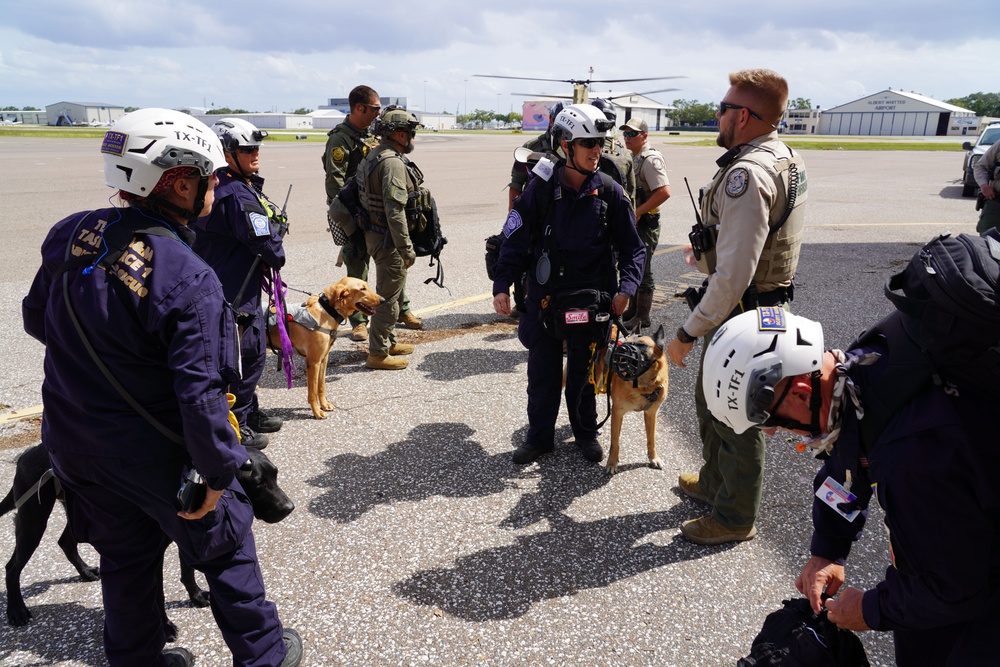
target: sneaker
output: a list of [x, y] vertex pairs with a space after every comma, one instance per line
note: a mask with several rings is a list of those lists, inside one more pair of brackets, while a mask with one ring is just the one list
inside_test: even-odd
[[359, 342], [368, 341], [368, 330], [365, 323], [359, 323], [352, 328], [351, 337], [353, 341]]
[[270, 433], [278, 431], [283, 424], [283, 420], [275, 416], [268, 414], [261, 410], [257, 410], [249, 414], [247, 422], [249, 428], [259, 433]]
[[423, 328], [423, 322], [411, 312], [407, 311], [406, 313], [400, 313], [397, 322], [403, 324], [408, 329], [418, 330]]
[[299, 667], [303, 653], [301, 636], [293, 628], [284, 628], [283, 639], [286, 649], [286, 655], [279, 667]]
[[389, 350], [389, 355], [408, 355], [413, 353], [415, 346], [411, 344], [403, 343], [394, 343]]
[[367, 358], [366, 367], [370, 369], [381, 370], [398, 370], [405, 369], [408, 365], [408, 360], [395, 357], [390, 355], [380, 356], [370, 354]]
[[175, 647], [162, 652], [166, 667], [191, 667], [194, 663], [194, 657], [187, 649], [180, 647]]
[[683, 473], [678, 478], [679, 489], [687, 496], [705, 503], [714, 506], [714, 502], [706, 494], [702, 492], [699, 486], [699, 474]]
[[525, 442], [516, 449], [514, 451], [512, 455], [512, 462], [516, 464], [527, 464], [533, 462], [540, 456], [554, 451], [554, 444], [542, 445], [541, 446]]
[[710, 515], [684, 522], [680, 528], [682, 534], [690, 541], [697, 544], [709, 546], [719, 545], [737, 541], [746, 541], [754, 538], [756, 534], [756, 529], [753, 525], [747, 530], [736, 530], [725, 527]]
[[601, 447], [601, 443], [597, 442], [597, 440], [576, 440], [576, 446], [580, 448], [580, 452], [584, 458], [593, 463], [600, 463], [604, 456], [604, 451]]
[[241, 442], [245, 447], [263, 450], [269, 444], [269, 440], [267, 436], [256, 432], [252, 429], [248, 427], [244, 427], [240, 429], [242, 438]]

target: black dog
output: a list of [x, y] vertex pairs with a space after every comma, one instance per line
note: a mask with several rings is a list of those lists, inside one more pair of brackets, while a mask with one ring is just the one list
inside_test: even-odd
[[[18, 510], [15, 519], [15, 551], [6, 566], [7, 612], [8, 623], [13, 626], [25, 626], [32, 617], [24, 602], [20, 585], [21, 573], [41, 541], [56, 499], [55, 485], [51, 480], [40, 485]], [[255, 518], [270, 523], [278, 523], [294, 510], [294, 504], [277, 484], [277, 468], [264, 453], [257, 449], [247, 448], [251, 463], [238, 472], [237, 477], [253, 506]], [[13, 487], [0, 503], [0, 517], [15, 508], [15, 502], [31, 489], [51, 467], [47, 451], [39, 444], [25, 451], [17, 460]], [[85, 581], [99, 580], [99, 568], [88, 566], [79, 555], [77, 542], [67, 524], [57, 543]], [[196, 584], [194, 570], [181, 559], [181, 580], [193, 605], [200, 607], [209, 605], [209, 595]], [[176, 638], [176, 628], [169, 621], [161, 605], [165, 626]]]

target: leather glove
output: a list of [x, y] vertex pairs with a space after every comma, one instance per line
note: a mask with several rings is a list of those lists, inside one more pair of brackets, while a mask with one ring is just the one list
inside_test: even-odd
[[415, 263], [416, 257], [414, 250], [412, 246], [407, 246], [403, 248], [396, 248], [403, 260], [404, 267], [408, 269]]

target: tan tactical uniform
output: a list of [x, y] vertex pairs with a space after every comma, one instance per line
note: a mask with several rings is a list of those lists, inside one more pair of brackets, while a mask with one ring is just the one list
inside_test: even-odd
[[[639, 154], [633, 157], [633, 162], [636, 175], [636, 203], [637, 207], [646, 201], [652, 192], [661, 187], [670, 185], [662, 154], [657, 150], [651, 147], [647, 141]], [[648, 212], [651, 214], [659, 213], [658, 207]]]
[[[806, 170], [800, 156], [778, 140], [776, 132], [753, 139], [733, 162], [719, 170], [710, 185], [701, 190], [702, 219], [705, 225], [718, 229], [714, 257], [709, 257], [709, 266], [714, 261], [706, 293], [683, 326], [688, 335], [698, 337], [704, 335], [724, 321], [739, 305], [744, 293], [752, 283], [760, 294], [790, 285], [797, 265], [804, 224], [803, 205], [807, 198]], [[797, 171], [798, 180], [794, 208], [786, 221], [776, 233], [769, 233], [784, 214], [787, 207], [791, 171]]]

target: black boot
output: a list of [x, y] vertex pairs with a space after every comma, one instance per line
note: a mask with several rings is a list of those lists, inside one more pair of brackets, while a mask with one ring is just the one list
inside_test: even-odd
[[249, 428], [259, 433], [270, 433], [278, 431], [283, 424], [283, 420], [273, 415], [269, 415], [262, 410], [258, 409], [248, 415], [248, 424]]

